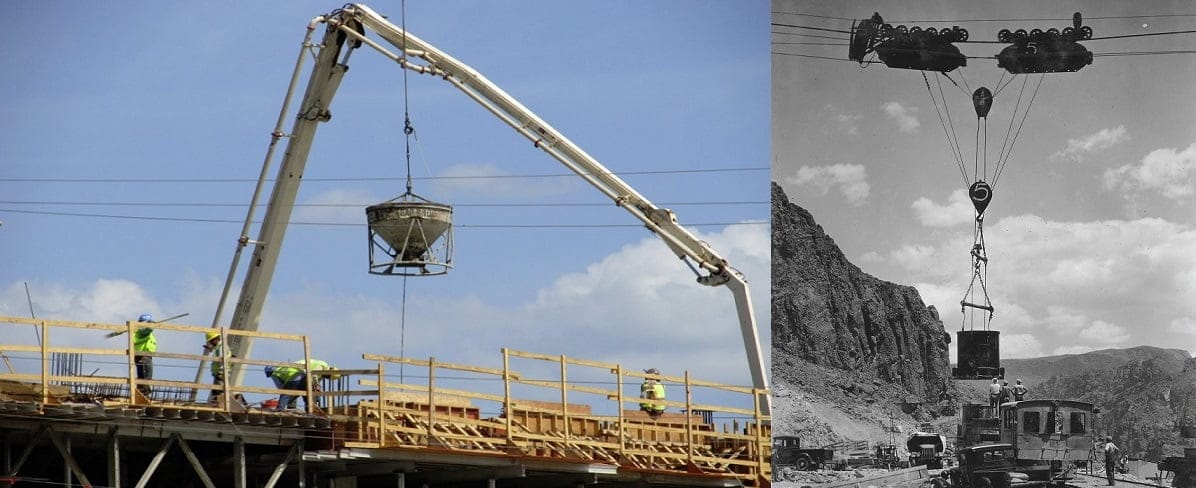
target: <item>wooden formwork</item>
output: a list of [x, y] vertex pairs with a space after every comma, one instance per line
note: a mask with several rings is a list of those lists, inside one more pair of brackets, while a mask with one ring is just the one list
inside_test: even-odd
[[[359, 379], [358, 384], [379, 391], [378, 397], [359, 399], [351, 415], [338, 416], [342, 431], [356, 438], [346, 438], [344, 446], [386, 449], [438, 449], [606, 463], [645, 472], [724, 474], [741, 479], [747, 486], [766, 484], [770, 476], [770, 419], [760, 413], [756, 389], [692, 380], [687, 373], [683, 376], [653, 375], [682, 388], [681, 399], [662, 402], [674, 410], [654, 419], [641, 411], [623, 408], [639, 404], [640, 398], [623, 390], [638, 391], [640, 381], [648, 375], [626, 371], [618, 365], [503, 349], [503, 369], [370, 354], [362, 355], [365, 360], [378, 361], [378, 372]], [[561, 374], [554, 379], [532, 378], [511, 367], [512, 359], [556, 362]], [[736, 394], [752, 409], [704, 404], [694, 395], [697, 390], [719, 390]], [[467, 374], [480, 383], [501, 384], [488, 392], [442, 386], [441, 378]], [[610, 380], [595, 387], [593, 382], [574, 383], [567, 380], [571, 368], [598, 368], [610, 375]], [[545, 390], [562, 401], [518, 398], [511, 392], [520, 387]], [[397, 364], [415, 368], [412, 380], [396, 381], [385, 373]], [[730, 424], [714, 425], [713, 414], [727, 414], [734, 419]], [[600, 404], [578, 403], [569, 399], [581, 396], [597, 399]]]
[[[112, 324], [0, 317], [0, 353], [30, 353], [20, 364], [33, 366], [0, 374], [0, 403], [26, 405], [46, 415], [62, 413], [59, 403], [73, 412], [84, 402], [127, 416], [174, 421], [227, 422], [308, 430], [308, 449], [369, 449], [471, 454], [607, 466], [645, 475], [727, 477], [750, 487], [770, 484], [770, 418], [760, 412], [760, 389], [695, 380], [686, 372], [679, 376], [640, 373], [617, 364], [502, 349], [502, 368], [490, 368], [420, 359], [364, 354], [377, 368], [306, 372], [314, 379], [304, 391], [231, 385], [216, 386], [161, 374], [152, 379], [137, 379], [131, 337], [139, 323]], [[154, 329], [185, 337], [198, 349], [206, 332], [218, 331], [224, 339], [236, 336], [289, 344], [293, 357], [311, 359], [306, 336], [240, 331], [174, 324], [153, 324]], [[244, 394], [301, 396], [308, 400], [306, 412], [267, 412], [231, 400]], [[114, 366], [98, 374], [62, 374], [51, 369], [51, 354], [80, 354]], [[670, 389], [668, 400], [652, 400], [670, 410], [656, 419], [639, 410], [639, 384], [649, 376], [664, 382]], [[216, 357], [226, 372], [235, 367], [296, 366], [288, 362]], [[77, 347], [79, 335], [100, 338], [111, 332], [125, 332], [108, 347]], [[148, 355], [169, 361], [197, 365], [208, 358], [198, 354], [159, 352]], [[13, 341], [12, 327], [36, 330], [37, 343]], [[219, 391], [218, 402], [196, 402], [194, 392]], [[64, 331], [74, 331], [76, 342], [66, 341]], [[153, 389], [148, 398], [138, 391], [146, 385]], [[405, 367], [413, 374], [393, 374]], [[103, 345], [104, 339], [82, 342]], [[732, 406], [719, 405], [730, 396]], [[311, 387], [322, 382], [324, 391]]]

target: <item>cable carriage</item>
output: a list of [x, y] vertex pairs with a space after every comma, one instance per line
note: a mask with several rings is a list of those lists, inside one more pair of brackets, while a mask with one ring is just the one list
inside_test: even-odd
[[923, 29], [915, 26], [911, 28], [901, 25], [895, 27], [885, 23], [878, 13], [871, 18], [863, 20], [853, 26], [850, 42], [849, 59], [863, 62], [865, 56], [870, 53], [875, 53], [886, 66], [893, 68], [949, 72], [967, 64], [967, 58], [952, 43], [968, 39], [967, 31], [958, 27], [939, 30], [933, 28]]
[[[885, 23], [879, 13], [854, 23], [851, 31], [848, 58], [864, 65], [869, 54], [874, 54], [888, 67], [921, 71], [969, 197], [974, 207], [974, 241], [969, 253], [971, 260], [971, 282], [959, 304], [963, 322], [957, 334], [957, 366], [952, 371], [953, 379], [974, 380], [1004, 377], [1004, 368], [1000, 367], [999, 332], [990, 328], [995, 309], [987, 293], [987, 269], [988, 259], [983, 230], [984, 215], [992, 200], [997, 181], [1009, 160], [1014, 144], [1046, 73], [1077, 71], [1092, 62], [1092, 54], [1076, 41], [1092, 38], [1092, 28], [1082, 25], [1082, 16], [1078, 12], [1073, 15], [1073, 26], [1064, 29], [1002, 30], [997, 34], [999, 42], [1012, 44], [996, 56], [998, 66], [1014, 76], [1007, 78], [1004, 71], [995, 85], [995, 91], [982, 86], [972, 91], [961, 69], [956, 79], [949, 73], [967, 65], [967, 59], [953, 43], [968, 41], [968, 31], [957, 26], [947, 29], [895, 26]], [[1009, 126], [994, 165], [989, 166], [987, 123], [995, 98], [1021, 74], [1041, 74], [1031, 93], [1027, 90], [1028, 78], [1024, 77], [1013, 108]], [[951, 91], [952, 85], [970, 98], [976, 115], [976, 137], [972, 164], [966, 164], [963, 150], [956, 134], [945, 91]], [[1022, 106], [1028, 92], [1030, 100]], [[931, 76], [938, 89], [932, 88]]]
[[1028, 32], [1022, 29], [1014, 31], [1003, 29], [998, 33], [998, 41], [1012, 43], [997, 55], [998, 66], [1013, 74], [1038, 73], [1075, 72], [1092, 63], [1093, 54], [1076, 41], [1091, 39], [1093, 32], [1090, 26], [1082, 26], [1082, 16], [1077, 12], [1073, 18], [1073, 27], [1067, 27], [1061, 31], [1052, 27], [1045, 31], [1034, 29]]

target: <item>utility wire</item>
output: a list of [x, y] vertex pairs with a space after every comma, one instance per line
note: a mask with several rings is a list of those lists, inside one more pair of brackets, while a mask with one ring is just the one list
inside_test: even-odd
[[[152, 221], [203, 223], [242, 223], [242, 220], [194, 218], [162, 217], [104, 214], [94, 214], [40, 211], [0, 209], [0, 212], [16, 214], [50, 215], [55, 216], [99, 218]], [[465, 228], [492, 229], [573, 229], [596, 228], [640, 228], [643, 224], [472, 224], [454, 224], [454, 227]], [[310, 226], [345, 227], [360, 227], [368, 224], [325, 222], [303, 222], [291, 221], [289, 225]], [[714, 222], [712, 223], [686, 223], [686, 227], [704, 227], [738, 225], [742, 224], [751, 225], [768, 225], [768, 222], [738, 222], [722, 223]]]
[[[0, 183], [230, 183], [257, 182], [258, 178], [0, 178]], [[625, 176], [638, 175], [687, 174], [770, 171], [770, 167], [743, 167], [679, 170], [653, 170], [603, 173], [607, 175]], [[431, 176], [413, 178], [419, 180], [459, 180], [492, 179], [546, 178], [578, 176], [574, 173], [547, 173], [543, 174], [497, 175]], [[406, 177], [354, 177], [332, 178], [304, 177], [304, 182], [317, 182], [406, 181]], [[275, 181], [275, 179], [268, 179], [265, 181]]]
[[773, 26], [780, 27], [800, 28], [804, 29], [820, 31], [840, 33], [847, 34], [852, 34], [852, 31], [849, 30], [835, 29], [807, 26], [779, 23], [774, 22], [770, 24]]
[[[1024, 18], [970, 19], [938, 19], [890, 20], [886, 23], [912, 23], [916, 22], [935, 23], [962, 22], [1069, 22], [1073, 20], [1070, 16], [1066, 18]], [[1196, 14], [1149, 14], [1147, 15], [1117, 16], [1102, 16], [1084, 17], [1084, 21], [1093, 20], [1124, 20], [1158, 18], [1175, 18], [1196, 17]], [[861, 18], [847, 18], [797, 12], [771, 11], [772, 14], [789, 15], [847, 21], [857, 21]]]
[[[149, 207], [218, 207], [243, 208], [245, 204], [205, 203], [143, 202], [81, 202], [59, 201], [0, 201], [0, 204], [63, 206], [114, 206]], [[604, 203], [468, 203], [462, 204], [454, 203], [453, 207], [608, 207], [612, 205], [609, 201]], [[709, 202], [659, 202], [659, 205], [674, 206], [718, 206], [753, 205], [770, 204], [770, 201], [713, 201]], [[368, 206], [374, 203], [301, 203], [291, 205], [295, 207], [342, 208], [355, 208]], [[257, 206], [265, 206], [265, 203]]]
[[790, 32], [784, 32], [772, 31], [771, 34], [783, 35], [787, 35], [807, 37], [825, 39], [843, 41], [848, 41], [851, 39], [840, 37], [828, 36], [813, 34], [796, 33]]

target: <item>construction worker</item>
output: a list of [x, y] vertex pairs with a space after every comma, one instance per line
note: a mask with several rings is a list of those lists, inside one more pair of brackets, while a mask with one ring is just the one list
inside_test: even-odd
[[[156, 353], [156, 340], [152, 328], [147, 325], [138, 328], [134, 334], [133, 342], [137, 379], [153, 379], [153, 357], [141, 353]], [[138, 317], [138, 323], [153, 324], [152, 314], [144, 313]], [[139, 384], [138, 389], [145, 397], [149, 398], [152, 389], [149, 385]]]
[[1114, 478], [1114, 474], [1117, 463], [1119, 459], [1120, 449], [1113, 443], [1113, 439], [1110, 437], [1101, 439], [1107, 441], [1103, 447], [1105, 468], [1108, 485], [1111, 486], [1115, 485]]
[[[306, 390], [308, 377], [305, 368], [310, 366], [310, 370], [333, 370], [337, 369], [324, 361], [312, 358], [308, 364], [303, 360], [294, 361], [297, 367], [287, 366], [278, 367], [268, 366], [264, 369], [266, 376], [272, 379], [277, 389]], [[280, 411], [295, 408], [297, 404], [297, 400], [302, 396], [306, 408], [307, 402], [306, 396], [282, 394], [280, 398], [276, 409]], [[313, 385], [313, 391], [319, 391], [318, 383]]]
[[223, 385], [224, 381], [224, 376], [223, 363], [222, 359], [224, 352], [220, 333], [217, 331], [211, 331], [204, 334], [206, 340], [203, 346], [204, 354], [209, 354], [213, 356], [210, 368], [213, 384], [218, 388], [213, 388], [209, 397], [208, 403], [214, 405], [219, 404], [220, 398], [222, 391], [219, 387]]
[[[641, 385], [641, 398], [647, 400], [666, 400], [665, 388], [658, 378], [652, 377], [645, 377], [644, 381]], [[645, 412], [654, 420], [660, 417], [664, 413], [666, 406], [662, 403], [647, 401], [640, 403], [640, 409]], [[644, 370], [645, 374], [654, 375], [658, 375], [661, 373], [655, 368]]]
[[998, 378], [993, 378], [992, 382], [989, 386], [989, 402], [992, 409], [992, 416], [997, 417], [997, 407], [999, 407], [1002, 388]]
[[1028, 388], [1022, 384], [1022, 380], [1017, 379], [1015, 385], [1011, 388], [1011, 392], [1013, 396], [1014, 401], [1023, 401], [1025, 396], [1028, 391]]

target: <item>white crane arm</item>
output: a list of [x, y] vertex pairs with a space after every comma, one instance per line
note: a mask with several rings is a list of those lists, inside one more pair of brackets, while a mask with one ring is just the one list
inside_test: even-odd
[[[255, 330], [286, 225], [317, 124], [327, 119], [327, 110], [347, 66], [336, 59], [342, 55], [347, 61], [348, 51], [341, 52], [348, 42], [366, 44], [406, 69], [442, 78], [464, 93], [627, 211], [663, 240], [674, 254], [688, 263], [698, 275], [698, 282], [710, 286], [727, 285], [734, 295], [754, 386], [763, 390], [768, 388], [753, 308], [750, 301], [746, 279], [720, 255], [678, 223], [673, 211], [656, 206], [558, 131], [477, 71], [394, 24], [364, 5], [349, 4], [327, 16], [317, 17], [312, 23], [325, 22], [329, 28], [321, 45], [300, 110], [262, 227], [261, 233], [232, 323], [233, 328]], [[400, 51], [395, 53], [364, 35], [368, 29]], [[771, 409], [767, 394], [761, 397], [761, 410], [767, 414]], [[239, 350], [234, 346], [234, 353], [247, 354], [247, 346]]]

